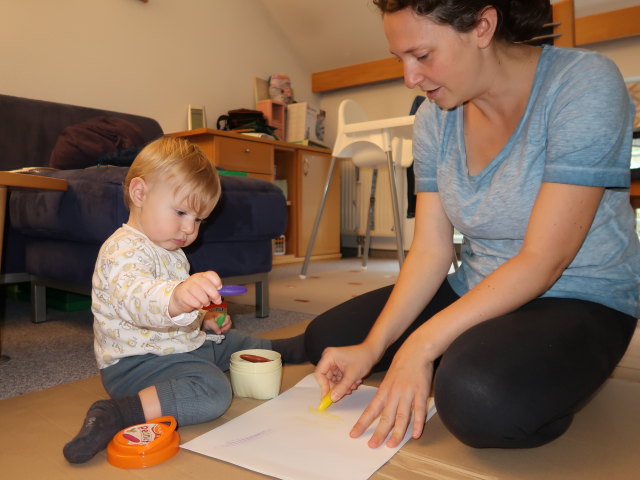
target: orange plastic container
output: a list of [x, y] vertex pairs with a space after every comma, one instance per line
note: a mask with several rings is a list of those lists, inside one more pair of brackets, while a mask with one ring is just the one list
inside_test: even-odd
[[180, 437], [176, 429], [177, 423], [174, 417], [164, 416], [152, 420], [147, 423], [135, 425], [124, 429], [117, 433], [107, 446], [107, 460], [114, 466], [127, 469], [149, 467], [165, 461], [174, 456], [179, 450]]

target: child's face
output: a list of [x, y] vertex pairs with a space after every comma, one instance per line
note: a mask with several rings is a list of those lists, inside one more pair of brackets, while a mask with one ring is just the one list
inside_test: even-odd
[[136, 214], [131, 215], [128, 223], [142, 232], [155, 244], [170, 251], [190, 245], [197, 237], [203, 218], [190, 209], [185, 199], [175, 197], [175, 186], [165, 183], [146, 183], [144, 196], [140, 201]]

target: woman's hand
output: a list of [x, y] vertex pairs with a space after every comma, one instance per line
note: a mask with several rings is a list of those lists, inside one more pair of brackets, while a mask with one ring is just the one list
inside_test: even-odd
[[359, 437], [379, 416], [379, 422], [368, 444], [372, 449], [380, 446], [391, 433], [386, 443], [387, 447], [395, 447], [400, 443], [410, 425], [411, 417], [413, 411], [412, 438], [419, 438], [422, 433], [426, 419], [427, 411], [427, 404], [433, 373], [433, 361], [425, 358], [423, 346], [417, 336], [411, 335], [396, 354], [388, 371], [376, 394], [350, 432], [351, 437]]
[[314, 375], [321, 388], [321, 398], [331, 391], [331, 398], [333, 402], [339, 401], [342, 397], [351, 393], [362, 383], [362, 379], [367, 375], [377, 360], [368, 347], [362, 344], [344, 347], [330, 347], [325, 349], [321, 358], [317, 365]]

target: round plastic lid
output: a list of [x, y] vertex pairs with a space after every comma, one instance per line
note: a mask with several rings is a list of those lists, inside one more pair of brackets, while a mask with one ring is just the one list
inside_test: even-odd
[[151, 420], [147, 423], [135, 425], [124, 429], [117, 433], [107, 446], [107, 460], [114, 466], [127, 469], [153, 466], [169, 459], [179, 451], [180, 436], [176, 430], [177, 424], [176, 419], [168, 415]]

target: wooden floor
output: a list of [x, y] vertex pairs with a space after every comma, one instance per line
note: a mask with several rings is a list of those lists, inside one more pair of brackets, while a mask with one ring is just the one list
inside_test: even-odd
[[[448, 432], [436, 414], [419, 440], [412, 440], [373, 476], [370, 480], [430, 480], [437, 479], [460, 480], [611, 480], [635, 478], [640, 467], [640, 419], [637, 406], [640, 399], [640, 328], [637, 328], [629, 349], [610, 379], [576, 418], [567, 433], [555, 441], [532, 450], [472, 449], [463, 445]], [[127, 470], [115, 468], [108, 463], [104, 451], [84, 465], [69, 465], [61, 454], [62, 446], [75, 434], [89, 405], [97, 399], [107, 396], [96, 376], [84, 380], [0, 401], [0, 462], [3, 478], [39, 478], [67, 480], [93, 478], [121, 480], [160, 480], [218, 478], [229, 480], [267, 480], [266, 476], [182, 449], [172, 460], [148, 469]], [[273, 270], [270, 283], [273, 308], [304, 308], [312, 317], [325, 307], [322, 303], [331, 291], [339, 290], [346, 298], [358, 293], [348, 288], [365, 287], [384, 282], [393, 283], [397, 260], [386, 265], [374, 260], [366, 271], [360, 269], [357, 260], [313, 264], [306, 281], [298, 280], [299, 266], [282, 266]], [[231, 407], [221, 418], [202, 424], [182, 427], [179, 434], [184, 443], [260, 404], [258, 400], [235, 398]], [[283, 390], [314, 370], [310, 364], [284, 366]], [[264, 335], [268, 338], [282, 338], [298, 334], [304, 330], [304, 322]], [[256, 298], [246, 294], [249, 302]]]
[[[622, 378], [638, 382], [640, 382], [640, 326], [636, 328], [636, 332], [628, 349], [625, 355], [614, 373], [614, 377]], [[633, 208], [638, 209], [640, 208], [640, 180], [633, 180], [631, 185], [630, 192], [631, 201]]]
[[640, 327], [637, 327], [635, 334], [627, 351], [612, 376], [616, 378], [624, 379], [640, 383]]
[[[640, 462], [640, 419], [637, 408], [640, 391], [638, 372], [638, 334], [632, 348], [625, 358], [623, 368], [616, 374], [633, 374], [634, 381], [610, 379], [575, 419], [567, 433], [552, 443], [533, 449], [474, 449], [464, 446], [447, 431], [437, 415], [430, 421], [420, 439], [410, 441], [386, 464], [372, 476], [370, 480], [472, 480], [612, 480], [636, 478]], [[88, 406], [97, 399], [106, 396], [97, 375], [88, 379], [0, 401], [0, 423], [3, 433], [0, 437], [0, 461], [3, 478], [43, 478], [54, 480], [95, 479], [132, 480], [197, 480], [205, 478], [222, 478], [226, 480], [267, 480], [266, 476], [182, 449], [171, 460], [147, 469], [121, 469], [110, 466], [103, 451], [86, 464], [70, 465], [63, 459], [61, 448], [75, 434]], [[236, 397], [228, 411], [221, 418], [202, 424], [180, 428], [181, 441], [186, 442], [259, 405], [257, 400]], [[310, 364], [284, 366], [283, 391], [314, 370]], [[282, 338], [300, 333], [303, 325], [297, 324], [278, 332], [270, 332], [267, 338]]]

